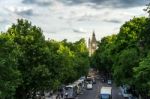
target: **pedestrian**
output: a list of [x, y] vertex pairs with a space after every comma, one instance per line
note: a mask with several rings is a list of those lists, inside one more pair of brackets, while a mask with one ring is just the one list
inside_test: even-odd
[[49, 96], [51, 97], [53, 95], [53, 91], [51, 89]]
[[41, 93], [41, 99], [45, 99], [45, 94], [43, 90]]
[[63, 90], [61, 93], [61, 98], [63, 98]]
[[56, 97], [56, 99], [60, 99], [60, 93], [59, 91]]
[[59, 90], [61, 98], [63, 98], [64, 91], [63, 88], [59, 88], [61, 89]]

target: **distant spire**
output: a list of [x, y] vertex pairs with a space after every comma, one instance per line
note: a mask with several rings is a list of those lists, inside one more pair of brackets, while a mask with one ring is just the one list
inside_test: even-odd
[[95, 31], [93, 29], [93, 36], [95, 36]]
[[88, 47], [89, 50], [89, 56], [91, 56], [95, 51], [97, 47], [97, 43], [95, 33], [94, 29], [93, 31], [91, 40], [90, 37], [88, 42], [89, 48]]
[[93, 30], [92, 38], [91, 42], [96, 42], [95, 31]]

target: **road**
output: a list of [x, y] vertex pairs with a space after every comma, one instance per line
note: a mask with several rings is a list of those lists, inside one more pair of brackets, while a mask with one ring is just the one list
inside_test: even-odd
[[[99, 99], [99, 95], [100, 89], [102, 86], [111, 86], [105, 83], [101, 83], [100, 81], [97, 81], [97, 83], [93, 85], [93, 89], [91, 90], [84, 90], [84, 92], [82, 94], [78, 95], [76, 99]], [[112, 99], [125, 99], [121, 96], [119, 88], [114, 85], [112, 85]]]

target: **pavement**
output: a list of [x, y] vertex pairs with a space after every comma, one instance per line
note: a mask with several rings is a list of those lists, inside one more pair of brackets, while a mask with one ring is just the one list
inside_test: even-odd
[[45, 97], [45, 99], [56, 99], [56, 96], [58, 96], [54, 94], [53, 96], [49, 97]]

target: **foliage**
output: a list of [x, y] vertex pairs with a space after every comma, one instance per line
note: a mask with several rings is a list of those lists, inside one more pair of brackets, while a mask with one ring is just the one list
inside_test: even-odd
[[66, 84], [71, 83], [88, 72], [89, 66], [89, 62], [88, 51], [86, 47], [86, 44], [84, 39], [79, 40], [74, 43], [70, 42], [67, 42], [67, 40], [64, 40], [60, 42], [52, 40], [48, 41], [44, 38], [42, 30], [38, 27], [34, 26], [29, 22], [26, 20], [20, 19], [22, 20], [18, 20], [16, 24], [14, 24], [10, 27], [6, 33], [2, 33], [0, 36], [0, 76], [1, 80], [0, 81], [0, 98], [4, 99], [7, 98], [12, 99], [10, 98], [23, 99], [27, 99], [33, 93], [36, 93], [37, 91], [50, 90], [57, 90], [61, 84]]
[[114, 36], [109, 36], [102, 38], [101, 42], [99, 43], [98, 48], [95, 53], [92, 57], [92, 65], [99, 69], [101, 71], [110, 72], [113, 74], [113, 78], [116, 84], [118, 85], [127, 84], [131, 86], [132, 89], [133, 87], [135, 91], [135, 88], [142, 96], [146, 96], [150, 93], [147, 93], [150, 91], [149, 86], [150, 79], [149, 76], [149, 57], [150, 45], [149, 47], [150, 39], [150, 19], [148, 18], [143, 17], [137, 18], [134, 17], [134, 18], [130, 20], [122, 25], [118, 34]]
[[20, 71], [17, 69], [18, 63], [18, 56], [19, 58], [21, 53], [17, 45], [13, 43], [12, 39], [7, 35], [3, 33], [0, 36], [0, 98], [3, 99], [7, 98], [11, 99], [12, 97], [15, 93], [16, 89], [20, 84], [22, 82], [21, 75]]
[[113, 63], [111, 62], [113, 62], [113, 58], [114, 58], [112, 53], [112, 49], [114, 46], [115, 41], [114, 43], [115, 39], [116, 41], [116, 35], [111, 35], [113, 36], [108, 36], [103, 38], [101, 41], [101, 42], [98, 43], [98, 48], [92, 57], [92, 61], [91, 62], [92, 66], [97, 67], [100, 72], [109, 73], [111, 72], [112, 67]]
[[135, 82], [138, 89], [141, 90], [141, 89], [145, 91], [149, 94], [150, 94], [150, 52], [149, 52], [147, 57], [146, 57], [140, 61], [139, 66], [134, 68], [134, 75], [135, 81], [133, 82]]
[[139, 59], [137, 49], [133, 48], [128, 49], [124, 50], [123, 51], [118, 54], [120, 55], [118, 55], [116, 60], [113, 66], [113, 75], [115, 78], [114, 77], [115, 82], [119, 85], [124, 84], [132, 85], [133, 81], [132, 82], [133, 76], [133, 68], [137, 66], [138, 66]]

